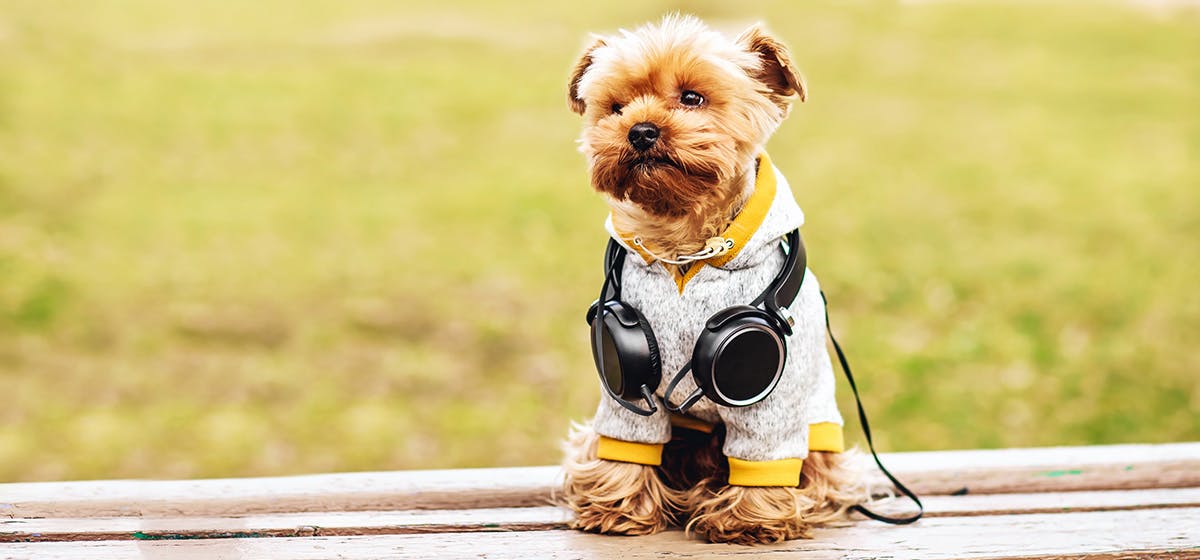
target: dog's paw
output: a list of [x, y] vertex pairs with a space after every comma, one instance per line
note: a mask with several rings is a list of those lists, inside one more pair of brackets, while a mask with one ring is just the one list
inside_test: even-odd
[[711, 542], [742, 544], [774, 543], [801, 538], [810, 538], [811, 523], [805, 519], [805, 513], [811, 511], [814, 505], [811, 499], [797, 488], [783, 487], [756, 487], [724, 486], [696, 501], [693, 514], [687, 526], [687, 531]]
[[684, 501], [682, 493], [668, 487], [661, 479], [655, 467], [600, 459], [596, 457], [596, 434], [586, 426], [577, 426], [565, 446], [564, 479], [559, 502], [576, 514], [572, 527], [583, 531], [610, 534], [633, 535], [645, 535], [657, 533], [676, 523], [676, 516]]
[[675, 523], [674, 512], [678, 510], [680, 500], [676, 492], [666, 487], [653, 467], [636, 464], [597, 460], [586, 470], [568, 471], [563, 490], [563, 501], [577, 516], [571, 527], [585, 531], [609, 534], [644, 535], [657, 533]]

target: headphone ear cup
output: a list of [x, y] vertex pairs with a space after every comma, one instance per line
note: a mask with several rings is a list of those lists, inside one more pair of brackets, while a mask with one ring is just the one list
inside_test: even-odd
[[698, 338], [692, 356], [692, 376], [709, 400], [721, 405], [734, 407], [747, 406], [765, 399], [779, 382], [786, 359], [786, 343], [771, 317], [763, 310], [747, 306], [733, 306], [714, 315]]
[[649, 323], [640, 312], [622, 302], [613, 300], [603, 303], [592, 322], [592, 348], [594, 361], [602, 381], [612, 395], [628, 400], [640, 400], [643, 396], [641, 388], [644, 384], [652, 393], [661, 383], [661, 368], [658, 344]]

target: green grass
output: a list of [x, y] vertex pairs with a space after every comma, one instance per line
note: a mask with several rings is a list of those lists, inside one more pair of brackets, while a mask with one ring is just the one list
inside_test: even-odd
[[762, 18], [792, 47], [813, 91], [770, 144], [806, 212], [810, 262], [831, 299], [834, 324], [851, 355], [882, 447], [895, 450], [1190, 440], [1200, 439], [1200, 296], [1200, 37], [1198, 12], [1151, 11], [1120, 3], [588, 3], [398, 5], [392, 2], [0, 2], [0, 480], [258, 475], [327, 471], [552, 463], [569, 420], [589, 416], [599, 395], [581, 316], [597, 289], [605, 206], [587, 187], [584, 162], [573, 146], [580, 122], [565, 107], [565, 76], [589, 31], [609, 32], [680, 8], [735, 27]]

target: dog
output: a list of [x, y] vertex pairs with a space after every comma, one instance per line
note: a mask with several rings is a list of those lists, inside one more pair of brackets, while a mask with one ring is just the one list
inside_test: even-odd
[[[574, 425], [565, 445], [562, 502], [574, 512], [574, 528], [606, 534], [647, 535], [678, 525], [710, 542], [765, 543], [808, 537], [812, 526], [844, 517], [848, 509], [870, 498], [857, 463], [844, 448], [825, 333], [824, 304], [815, 278], [801, 263], [795, 276], [783, 274], [802, 247], [783, 247], [780, 242], [804, 222], [786, 181], [766, 156], [765, 143], [808, 90], [785, 45], [757, 24], [732, 39], [691, 16], [669, 15], [660, 22], [610, 36], [595, 36], [574, 67], [568, 82], [568, 106], [585, 121], [579, 145], [588, 162], [591, 187], [604, 195], [611, 211], [605, 226], [611, 237], [604, 292], [588, 314], [593, 328], [593, 351], [605, 390], [592, 422]], [[778, 347], [746, 345], [738, 355], [732, 342], [714, 350], [739, 357], [719, 362], [726, 368], [749, 367], [742, 377], [772, 377], [758, 401], [747, 404], [705, 385], [742, 382], [699, 374], [701, 336], [731, 315], [749, 324], [761, 341], [780, 340]], [[620, 350], [606, 355], [607, 329], [631, 329], [645, 369], [674, 377], [666, 388], [655, 378], [626, 393], [626, 380], [605, 378], [633, 374]], [[760, 303], [753, 313], [744, 308], [777, 287], [798, 284], [787, 306]], [[752, 368], [769, 354], [778, 358], [761, 372]], [[691, 393], [687, 409], [676, 397]]]

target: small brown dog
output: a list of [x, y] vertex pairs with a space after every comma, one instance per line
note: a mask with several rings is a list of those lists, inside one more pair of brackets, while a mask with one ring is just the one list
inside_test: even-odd
[[[805, 100], [805, 85], [785, 46], [757, 25], [731, 40], [690, 16], [668, 16], [659, 24], [596, 39], [581, 56], [569, 80], [569, 105], [585, 119], [580, 149], [588, 159], [592, 187], [606, 196], [612, 210], [607, 229], [629, 254], [624, 261], [623, 298], [636, 303], [657, 337], [648, 336], [655, 369], [678, 371], [683, 394], [700, 389], [686, 374], [703, 319], [727, 305], [750, 303], [788, 259], [777, 241], [804, 221], [785, 182], [762, 152], [767, 140], [788, 114], [794, 99]], [[633, 535], [650, 534], [686, 521], [688, 529], [713, 542], [760, 543], [806, 537], [810, 526], [844, 516], [847, 509], [868, 499], [861, 477], [842, 451], [841, 419], [833, 397], [833, 376], [825, 341], [823, 306], [816, 281], [800, 264], [803, 281], [783, 317], [792, 327], [771, 327], [789, 331], [774, 383], [760, 402], [722, 406], [693, 399], [688, 414], [666, 414], [652, 402], [679, 411], [658, 383], [644, 397], [651, 410], [638, 412], [609, 389], [592, 423], [576, 427], [566, 445], [564, 501], [576, 514], [575, 527], [586, 531]]]

